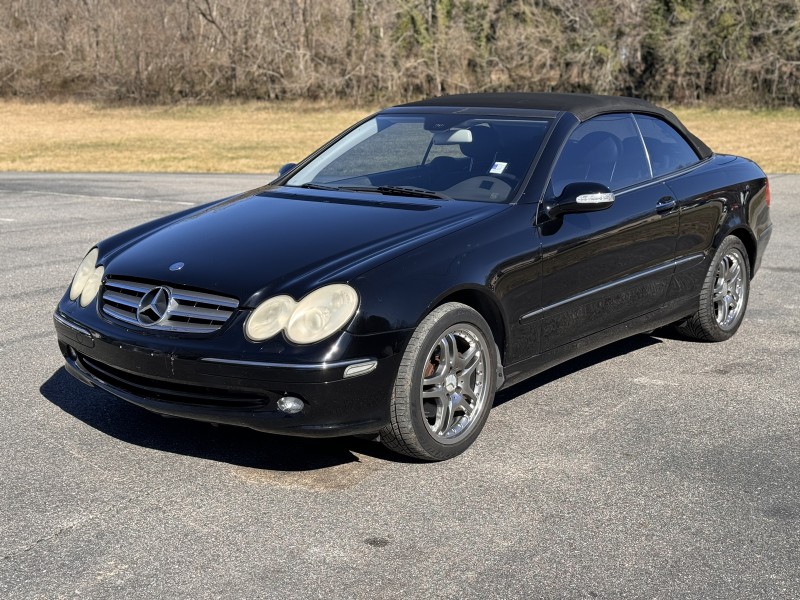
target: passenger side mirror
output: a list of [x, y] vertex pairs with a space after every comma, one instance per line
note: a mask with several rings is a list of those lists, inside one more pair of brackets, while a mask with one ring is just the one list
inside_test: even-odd
[[607, 209], [613, 204], [615, 196], [605, 185], [599, 183], [585, 182], [577, 182], [566, 185], [559, 197], [545, 202], [544, 209], [549, 217], [555, 219], [564, 214], [597, 211]]
[[297, 163], [287, 163], [280, 167], [279, 171], [278, 172], [278, 177], [281, 177], [287, 173], [296, 166]]

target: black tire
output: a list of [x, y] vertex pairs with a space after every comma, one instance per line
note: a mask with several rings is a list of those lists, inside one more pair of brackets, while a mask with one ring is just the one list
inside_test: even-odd
[[380, 437], [383, 444], [393, 451], [424, 460], [437, 461], [449, 459], [463, 452], [474, 442], [485, 424], [493, 402], [496, 382], [496, 346], [489, 326], [479, 313], [465, 305], [451, 302], [438, 307], [423, 319], [412, 336], [401, 361], [390, 404], [390, 423], [381, 430]]
[[[747, 251], [740, 239], [735, 236], [728, 236], [721, 243], [710, 264], [699, 298], [698, 311], [683, 322], [677, 325], [677, 330], [683, 335], [693, 339], [709, 342], [725, 341], [733, 336], [740, 326], [745, 313], [749, 296], [750, 278], [750, 265]], [[737, 273], [731, 272], [738, 269]]]

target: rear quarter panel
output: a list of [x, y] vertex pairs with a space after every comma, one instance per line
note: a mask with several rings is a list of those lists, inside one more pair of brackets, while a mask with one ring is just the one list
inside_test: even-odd
[[670, 178], [666, 182], [675, 195], [680, 212], [680, 228], [677, 246], [677, 259], [701, 253], [709, 255], [721, 242], [724, 238], [734, 232], [742, 238], [750, 254], [751, 263], [754, 267], [759, 260], [757, 241], [771, 225], [766, 199], [767, 177], [756, 164], [747, 159], [726, 155], [716, 155], [704, 164], [688, 172]]

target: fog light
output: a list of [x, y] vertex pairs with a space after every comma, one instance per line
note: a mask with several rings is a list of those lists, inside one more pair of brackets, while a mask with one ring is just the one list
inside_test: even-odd
[[290, 396], [284, 396], [279, 399], [277, 403], [278, 410], [288, 414], [294, 414], [300, 412], [304, 408], [304, 404], [302, 400], [296, 397]]

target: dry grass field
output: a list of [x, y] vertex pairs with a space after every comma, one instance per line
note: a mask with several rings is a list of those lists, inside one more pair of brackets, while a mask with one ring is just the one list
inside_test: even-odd
[[672, 109], [690, 130], [699, 137], [716, 152], [736, 154], [753, 159], [768, 173], [800, 173], [800, 109], [790, 109], [750, 111], [729, 109], [673, 108]]
[[297, 161], [346, 127], [370, 113], [369, 109], [351, 109], [343, 105], [254, 103], [205, 106], [106, 107], [83, 103], [25, 103], [0, 101], [0, 170], [18, 171], [89, 172], [197, 172], [274, 173], [281, 164]]
[[[208, 106], [108, 107], [86, 103], [28, 103], [2, 100], [0, 109], [0, 170], [16, 171], [87, 172], [199, 172], [274, 173], [281, 164], [298, 160], [343, 129], [371, 112], [371, 108], [352, 108], [343, 104], [303, 103], [251, 103]], [[741, 154], [755, 160], [769, 173], [800, 173], [800, 109], [769, 111], [717, 110], [697, 108], [673, 108], [687, 126], [717, 152]]]

